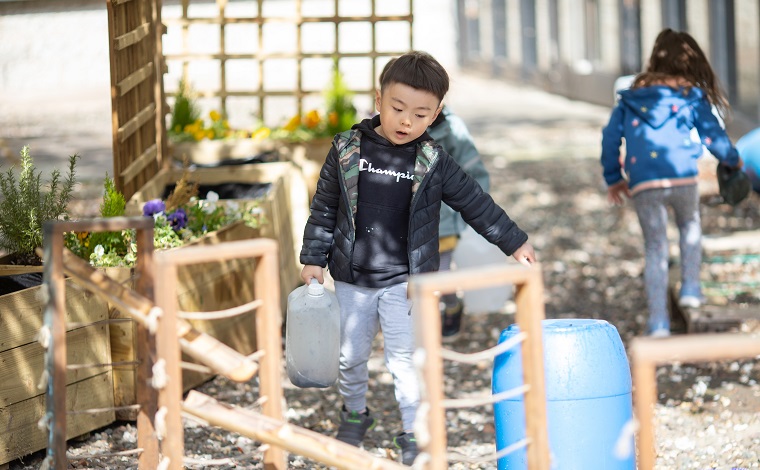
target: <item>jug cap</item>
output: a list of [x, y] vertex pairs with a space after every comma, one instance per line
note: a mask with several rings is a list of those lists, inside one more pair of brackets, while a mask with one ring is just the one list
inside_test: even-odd
[[319, 296], [324, 295], [324, 286], [317, 281], [319, 280], [312, 278], [308, 287], [307, 291], [309, 295], [315, 296]]

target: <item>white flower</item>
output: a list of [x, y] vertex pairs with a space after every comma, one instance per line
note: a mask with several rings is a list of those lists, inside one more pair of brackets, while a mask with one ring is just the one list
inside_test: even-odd
[[229, 213], [234, 213], [238, 212], [240, 207], [238, 203], [236, 201], [232, 200], [227, 203], [228, 214]]
[[93, 251], [94, 255], [99, 259], [104, 256], [105, 252], [105, 250], [103, 246], [99, 244], [99, 245], [96, 246]]
[[201, 201], [203, 211], [208, 214], [213, 213], [216, 209], [216, 204], [219, 200], [219, 194], [213, 191], [209, 191], [206, 197], [206, 201]]

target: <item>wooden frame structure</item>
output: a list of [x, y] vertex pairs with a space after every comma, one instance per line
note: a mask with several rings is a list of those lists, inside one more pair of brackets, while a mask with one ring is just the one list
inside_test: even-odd
[[[264, 354], [259, 363], [260, 396], [264, 398], [263, 411], [268, 418], [283, 420], [283, 397], [280, 368], [282, 354], [281, 335], [282, 317], [280, 302], [278, 247], [275, 241], [263, 238], [205, 246], [186, 247], [181, 250], [171, 250], [155, 253], [155, 281], [156, 303], [164, 312], [157, 333], [157, 355], [167, 363], [165, 369], [167, 377], [181, 377], [181, 364], [180, 349], [172, 332], [179, 328], [176, 292], [177, 286], [177, 268], [181, 265], [199, 264], [204, 262], [252, 257], [256, 259], [253, 283], [256, 300], [261, 300], [256, 313], [256, 327], [257, 349]], [[169, 380], [158, 394], [158, 407], [166, 410], [166, 434], [162, 444], [164, 457], [171, 459], [168, 470], [181, 470], [184, 450], [184, 436], [181, 418], [183, 389], [180, 380]], [[271, 447], [265, 451], [264, 464], [267, 469], [286, 469], [285, 453], [279, 447]]]
[[[116, 217], [87, 221], [49, 221], [44, 223], [44, 262], [43, 281], [48, 290], [48, 303], [45, 312], [45, 326], [50, 338], [45, 350], [45, 360], [48, 377], [46, 389], [46, 421], [49, 432], [47, 455], [51, 468], [64, 470], [68, 467], [66, 457], [66, 386], [67, 362], [66, 343], [64, 269], [63, 252], [64, 233], [74, 231], [118, 231], [132, 228], [136, 229], [137, 261], [135, 269], [137, 277], [136, 290], [147, 299], [153, 299], [153, 234], [154, 220], [144, 217], [131, 218]], [[143, 462], [143, 458], [158, 450], [153, 423], [155, 395], [148, 387], [140, 387], [137, 398], [142, 405], [137, 417], [138, 433], [138, 443], [144, 451], [140, 458], [141, 468], [150, 468]], [[155, 344], [144, 326], [137, 326], [139, 350], [135, 352], [140, 358], [152, 358], [155, 354]], [[138, 382], [146, 383], [150, 374], [150, 360], [144, 359], [137, 367]]]
[[[137, 422], [140, 469], [153, 470], [160, 465], [167, 470], [183, 469], [183, 431], [181, 419], [182, 379], [180, 351], [185, 352], [211, 369], [237, 382], [248, 381], [260, 370], [260, 390], [265, 397], [264, 414], [271, 419], [282, 419], [282, 396], [280, 365], [282, 350], [279, 338], [281, 330], [277, 243], [268, 239], [247, 240], [208, 246], [196, 246], [162, 252], [153, 255], [153, 219], [144, 217], [117, 217], [73, 222], [50, 221], [45, 224], [44, 279], [50, 293], [44, 321], [50, 338], [45, 349], [48, 377], [46, 422], [50, 434], [46, 461], [51, 468], [62, 470], [67, 469], [66, 448], [66, 364], [64, 270], [81, 285], [106, 299], [138, 320], [138, 378], [137, 397], [140, 407]], [[212, 337], [193, 328], [189, 322], [181, 318], [177, 302], [177, 267], [183, 265], [245, 257], [256, 259], [253, 282], [256, 300], [248, 304], [212, 314], [239, 313], [256, 309], [256, 333], [258, 350], [254, 357], [246, 357]], [[72, 231], [116, 231], [131, 228], [137, 229], [137, 286], [145, 295], [125, 288], [63, 247], [63, 234]], [[265, 468], [285, 469], [284, 453], [274, 446], [265, 452]], [[154, 285], [159, 289], [158, 302], [153, 304]], [[156, 283], [154, 273], [159, 273], [163, 278]]]
[[[181, 412], [189, 413], [217, 426], [272, 444], [264, 453], [264, 468], [283, 470], [287, 468], [284, 450], [291, 450], [341, 469], [358, 470], [369, 468], [392, 470], [405, 468], [397, 463], [336, 440], [285, 422], [282, 413], [284, 397], [281, 386], [281, 316], [279, 294], [277, 242], [267, 239], [245, 240], [153, 253], [151, 243], [153, 222], [149, 217], [99, 219], [75, 222], [48, 222], [45, 234], [46, 284], [52, 293], [46, 313], [46, 321], [52, 334], [47, 349], [49, 380], [47, 421], [50, 439], [46, 462], [49, 468], [60, 470], [67, 469], [65, 432], [66, 428], [65, 389], [66, 356], [65, 339], [63, 277], [64, 269], [78, 284], [110, 301], [136, 319], [143, 332], [139, 383], [148, 385], [137, 388], [140, 407], [138, 426], [139, 468], [143, 470], [178, 470], [183, 468], [184, 437]], [[255, 258], [254, 286], [256, 301], [225, 312], [256, 309], [256, 333], [259, 349], [253, 356], [245, 357], [206, 334], [195, 330], [182, 316], [177, 303], [178, 267], [216, 260]], [[157, 300], [155, 304], [147, 298], [122, 286], [63, 247], [63, 233], [70, 231], [111, 231], [137, 227], [138, 234], [138, 286], [152, 297], [154, 280]], [[191, 391], [186, 400], [182, 400], [182, 378], [181, 350], [214, 370], [237, 382], [249, 381], [258, 371], [263, 414], [223, 404], [199, 392]]]
[[676, 362], [692, 362], [749, 358], [760, 355], [760, 336], [756, 334], [721, 333], [723, 334], [696, 334], [664, 338], [651, 338], [639, 337], [632, 340], [630, 348], [632, 366], [634, 410], [639, 424], [639, 429], [637, 443], [639, 459], [638, 466], [640, 470], [653, 470], [656, 458], [653, 424], [654, 415], [653, 408], [657, 400], [656, 367], [661, 364]]
[[157, 173], [167, 152], [163, 82], [164, 65], [162, 52], [161, 0], [107, 0], [109, 37], [114, 169], [114, 181], [117, 188], [128, 199]]
[[[491, 265], [486, 267], [412, 276], [409, 281], [409, 293], [413, 303], [417, 344], [418, 363], [424, 384], [419, 413], [425, 413], [426, 428], [416, 433], [418, 442], [429, 461], [428, 470], [440, 470], [448, 468], [445, 413], [444, 408], [457, 406], [457, 400], [445, 400], [443, 386], [443, 359], [457, 356], [453, 352], [442, 349], [439, 298], [441, 294], [511, 284], [515, 284], [516, 320], [524, 337], [521, 343], [524, 382], [527, 386], [524, 399], [526, 411], [527, 463], [530, 470], [549, 470], [549, 448], [546, 411], [545, 379], [543, 365], [542, 322], [545, 316], [543, 296], [543, 285], [540, 266], [536, 264], [532, 267]], [[488, 351], [496, 351], [498, 346]]]
[[[257, 116], [261, 121], [265, 120], [266, 100], [272, 97], [295, 97], [296, 107], [291, 115], [303, 113], [303, 99], [308, 96], [317, 96], [322, 93], [322, 89], [306, 89], [303, 84], [303, 61], [310, 59], [324, 59], [371, 58], [371, 82], [367, 88], [353, 88], [354, 93], [374, 96], [374, 84], [379, 72], [377, 58], [398, 56], [413, 48], [413, 0], [408, 0], [408, 10], [405, 14], [389, 15], [376, 14], [379, 0], [366, 0], [371, 12], [366, 16], [340, 14], [341, 0], [330, 0], [333, 5], [332, 14], [319, 15], [305, 15], [303, 5], [307, 0], [291, 0], [295, 7], [291, 16], [267, 15], [265, 6], [272, 0], [249, 0], [254, 8], [249, 16], [227, 16], [228, 0], [216, 0], [218, 14], [214, 17], [193, 17], [190, 13], [191, 0], [181, 0], [182, 18], [164, 18], [168, 30], [179, 27], [182, 31], [182, 52], [164, 55], [166, 63], [177, 62], [182, 63], [182, 78], [188, 80], [188, 66], [190, 62], [204, 60], [219, 61], [220, 84], [218, 89], [193, 89], [200, 96], [206, 98], [219, 98], [222, 114], [228, 113], [228, 97], [249, 97], [258, 99]], [[264, 85], [264, 71], [267, 61], [292, 59], [296, 62], [295, 90], [266, 89]], [[364, 52], [342, 52], [339, 47], [340, 37], [339, 25], [345, 23], [369, 23], [371, 50]], [[377, 24], [390, 22], [405, 23], [409, 28], [409, 47], [405, 50], [378, 50], [376, 36]], [[293, 24], [296, 34], [295, 52], [269, 52], [265, 43], [264, 28], [269, 25]], [[250, 89], [229, 90], [227, 83], [227, 64], [236, 61], [254, 61], [258, 70], [259, 79]], [[257, 25], [256, 40], [257, 47], [254, 51], [242, 53], [229, 52], [225, 32], [227, 25]], [[219, 51], [215, 53], [201, 53], [190, 50], [189, 29], [195, 25], [219, 25]], [[331, 51], [321, 52], [306, 52], [302, 46], [315, 38], [304, 31], [304, 26], [320, 23], [334, 25], [334, 43]]]

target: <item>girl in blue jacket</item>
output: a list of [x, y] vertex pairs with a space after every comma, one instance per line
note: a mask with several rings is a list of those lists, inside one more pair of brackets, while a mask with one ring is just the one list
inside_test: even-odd
[[[721, 118], [730, 108], [720, 89], [715, 75], [705, 55], [695, 40], [687, 33], [665, 29], [656, 38], [646, 71], [636, 76], [630, 89], [619, 92], [619, 100], [603, 132], [601, 162], [611, 204], [622, 205], [624, 196], [632, 198], [644, 237], [645, 247], [645, 284], [649, 309], [648, 333], [654, 336], [668, 336], [670, 329], [667, 301], [669, 249], [667, 235], [668, 207], [672, 208], [680, 235], [681, 279], [679, 306], [698, 309], [702, 302], [700, 283], [701, 245], [701, 228], [697, 179], [697, 160], [703, 153], [703, 145], [723, 164], [733, 167], [741, 167], [741, 159], [711, 108], [716, 107]], [[689, 136], [693, 127], [698, 131], [700, 142], [693, 141]], [[620, 147], [625, 139], [625, 156], [621, 157]]]

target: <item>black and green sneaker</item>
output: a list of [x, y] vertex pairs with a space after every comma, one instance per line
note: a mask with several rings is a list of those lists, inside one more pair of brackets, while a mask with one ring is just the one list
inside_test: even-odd
[[395, 446], [401, 449], [402, 458], [402, 462], [404, 465], [411, 466], [416, 458], [419, 454], [419, 451], [414, 433], [403, 432], [395, 437], [393, 441]]
[[347, 411], [344, 405], [339, 416], [341, 420], [336, 438], [341, 441], [355, 446], [359, 446], [368, 430], [373, 429], [377, 421], [369, 415], [369, 408], [363, 413], [356, 411]]
[[459, 337], [463, 313], [463, 304], [461, 300], [457, 299], [456, 303], [452, 306], [448, 306], [442, 309], [442, 339], [444, 343], [449, 343], [454, 341]]

